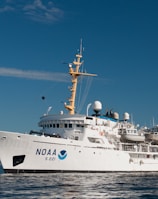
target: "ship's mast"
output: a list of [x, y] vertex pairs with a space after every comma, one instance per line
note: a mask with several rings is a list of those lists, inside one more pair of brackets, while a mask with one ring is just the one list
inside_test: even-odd
[[[69, 114], [73, 115], [75, 112], [75, 103], [76, 93], [77, 89], [78, 77], [82, 75], [85, 76], [96, 76], [96, 74], [92, 74], [79, 72], [79, 69], [82, 64], [81, 57], [82, 59], [82, 41], [81, 39], [80, 50], [78, 54], [76, 54], [76, 58], [73, 62], [73, 64], [69, 64], [69, 73], [71, 76], [72, 87], [70, 89], [71, 93], [71, 97], [69, 99], [69, 104], [65, 104], [65, 108], [69, 111]], [[73, 65], [75, 66], [73, 69]]]

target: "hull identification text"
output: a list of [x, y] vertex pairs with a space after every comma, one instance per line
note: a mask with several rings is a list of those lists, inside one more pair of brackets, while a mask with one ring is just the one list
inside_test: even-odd
[[67, 155], [67, 151], [65, 150], [61, 150], [61, 151], [57, 153], [57, 150], [55, 149], [37, 148], [36, 151], [36, 155], [44, 156], [45, 158], [45, 160], [54, 160], [52, 161], [56, 160], [56, 157], [58, 157], [58, 159], [62, 160], [66, 159]]

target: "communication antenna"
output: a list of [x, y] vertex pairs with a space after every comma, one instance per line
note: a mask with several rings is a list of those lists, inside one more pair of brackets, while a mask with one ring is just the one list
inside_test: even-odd
[[83, 47], [82, 46], [82, 39], [81, 37], [80, 44], [80, 55], [82, 56]]

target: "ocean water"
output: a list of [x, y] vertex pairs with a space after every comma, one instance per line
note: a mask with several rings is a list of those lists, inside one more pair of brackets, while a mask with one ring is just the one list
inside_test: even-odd
[[57, 174], [4, 174], [1, 169], [0, 174], [0, 198], [27, 199], [65, 199], [107, 199], [105, 198], [114, 199], [129, 198], [134, 199], [138, 198], [147, 199], [153, 198], [158, 198], [158, 173], [120, 173], [88, 174], [76, 174], [78, 173], [70, 174], [61, 173]]

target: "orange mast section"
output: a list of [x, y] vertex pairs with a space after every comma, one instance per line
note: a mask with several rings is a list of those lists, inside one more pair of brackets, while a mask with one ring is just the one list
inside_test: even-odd
[[71, 92], [71, 97], [69, 99], [69, 105], [65, 104], [65, 108], [69, 111], [69, 114], [73, 115], [75, 112], [75, 103], [76, 93], [77, 89], [78, 77], [82, 75], [85, 76], [97, 76], [96, 74], [92, 74], [79, 72], [79, 69], [82, 64], [81, 60], [82, 56], [82, 42], [80, 46], [80, 50], [79, 54], [76, 54], [76, 59], [77, 60], [73, 61], [73, 65], [75, 65], [75, 67], [74, 69], [70, 63], [69, 68], [69, 74], [70, 74], [72, 78], [71, 77], [72, 86], [70, 90]]

